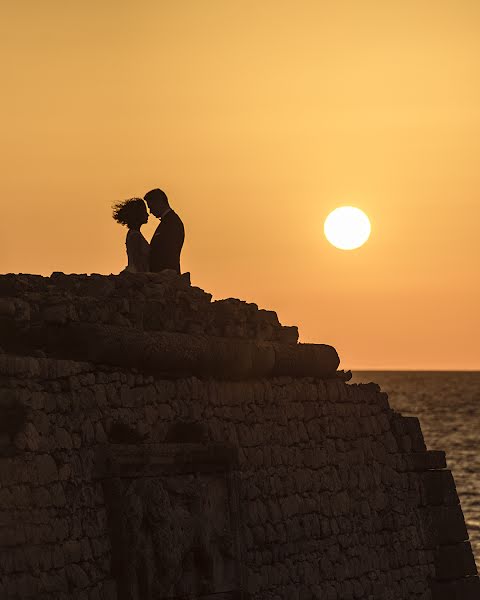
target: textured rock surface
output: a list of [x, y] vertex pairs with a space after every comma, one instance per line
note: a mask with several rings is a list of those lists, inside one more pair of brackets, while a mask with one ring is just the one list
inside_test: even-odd
[[[281, 327], [275, 316], [235, 300], [211, 303], [210, 296], [167, 273], [161, 282], [146, 277], [55, 276], [49, 279], [28, 276], [0, 276], [0, 413], [0, 598], [64, 599], [248, 598], [252, 600], [355, 599], [383, 600], [480, 598], [479, 584], [458, 497], [442, 451], [427, 451], [417, 419], [403, 417], [390, 408], [386, 395], [375, 385], [348, 385], [329, 346], [297, 345], [295, 329]], [[154, 293], [162, 300], [165, 313], [148, 308]]]
[[334, 374], [339, 364], [339, 359], [334, 347], [320, 344], [297, 344], [298, 328], [280, 326], [275, 312], [261, 310], [255, 305], [233, 299], [211, 302], [211, 295], [189, 285], [189, 274], [178, 276], [168, 270], [160, 274], [122, 274], [118, 276], [92, 276], [55, 274], [48, 278], [25, 275], [0, 275], [0, 344], [8, 351], [20, 354], [25, 352], [139, 369], [155, 373], [209, 375], [240, 379], [276, 375], [325, 376]]

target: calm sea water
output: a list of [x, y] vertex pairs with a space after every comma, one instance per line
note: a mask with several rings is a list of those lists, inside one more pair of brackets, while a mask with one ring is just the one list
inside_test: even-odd
[[427, 448], [433, 450], [445, 450], [447, 454], [447, 464], [455, 479], [477, 564], [480, 566], [480, 372], [440, 372], [372, 371], [364, 372], [356, 371], [352, 379], [354, 383], [374, 381], [389, 395], [390, 406], [405, 415], [413, 415], [419, 417]]

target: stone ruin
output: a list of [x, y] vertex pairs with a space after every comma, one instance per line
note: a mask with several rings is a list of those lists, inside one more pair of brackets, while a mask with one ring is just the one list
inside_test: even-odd
[[234, 299], [213, 302], [210, 295], [190, 284], [189, 275], [162, 274], [78, 275], [0, 275], [0, 599], [54, 600], [350, 600], [479, 600], [480, 585], [458, 496], [443, 452], [426, 449], [418, 419], [396, 413], [377, 384], [349, 384], [349, 373], [338, 371], [339, 357], [330, 345], [299, 344], [297, 328], [281, 326], [275, 313]]

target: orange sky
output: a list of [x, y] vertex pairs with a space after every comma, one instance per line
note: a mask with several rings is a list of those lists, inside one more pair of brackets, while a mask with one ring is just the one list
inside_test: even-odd
[[[333, 344], [339, 350], [343, 368], [480, 369], [480, 233], [480, 3], [476, 0], [350, 0], [213, 0], [127, 1], [3, 0], [0, 27], [2, 94], [0, 272], [118, 272], [125, 266], [124, 230], [111, 219], [111, 203], [162, 186], [185, 223], [187, 236], [182, 259], [183, 270], [191, 272], [193, 282], [218, 298], [233, 296], [276, 310], [284, 324], [299, 324], [302, 340]], [[323, 220], [332, 209], [347, 203], [363, 208], [373, 222], [370, 241], [357, 251], [338, 251], [323, 236]], [[154, 218], [145, 231], [150, 237]]]

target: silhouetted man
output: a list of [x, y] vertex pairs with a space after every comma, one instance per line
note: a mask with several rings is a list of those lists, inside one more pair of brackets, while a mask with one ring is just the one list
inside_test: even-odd
[[178, 215], [171, 208], [166, 195], [161, 189], [155, 189], [148, 192], [144, 198], [152, 215], [160, 219], [160, 223], [157, 228], [150, 243], [150, 255], [149, 264], [151, 272], [159, 272], [166, 269], [171, 269], [180, 274], [180, 255], [184, 240], [184, 226]]

